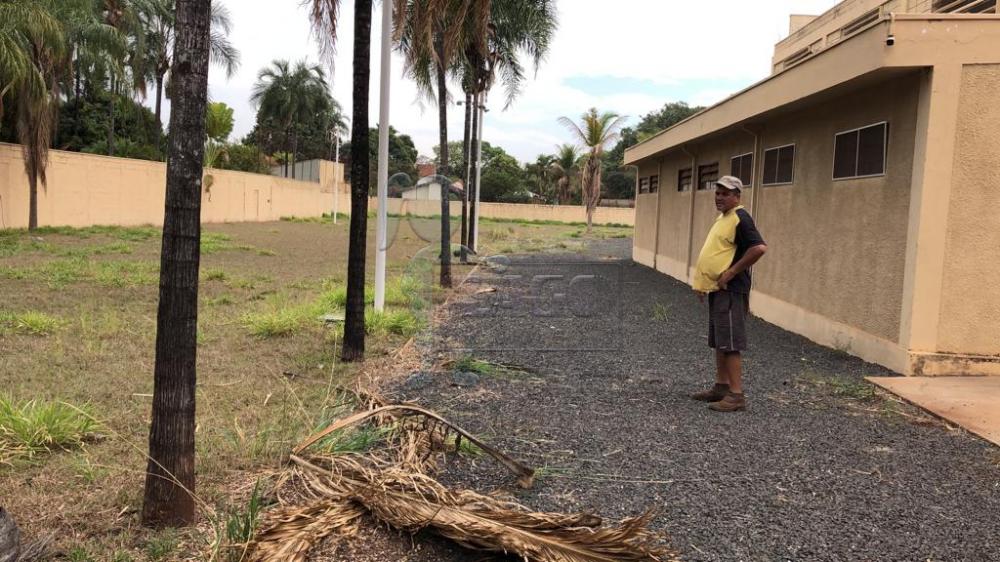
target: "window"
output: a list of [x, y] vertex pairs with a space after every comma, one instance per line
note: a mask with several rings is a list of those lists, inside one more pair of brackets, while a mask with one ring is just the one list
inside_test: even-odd
[[649, 192], [649, 177], [643, 177], [639, 178], [638, 191], [640, 194]]
[[679, 170], [678, 175], [677, 191], [680, 192], [688, 191], [691, 189], [693, 176], [691, 167]]
[[936, 13], [994, 13], [996, 6], [996, 0], [934, 0], [932, 7], [932, 11]]
[[843, 179], [884, 175], [885, 169], [888, 124], [885, 122], [837, 134], [835, 138], [833, 179]]
[[753, 181], [753, 163], [754, 155], [749, 153], [731, 158], [731, 164], [730, 175], [734, 176], [740, 179], [743, 184], [746, 188], [752, 187]]
[[777, 147], [765, 150], [764, 155], [763, 172], [762, 185], [772, 185], [789, 184], [793, 182], [793, 176], [795, 147], [794, 143], [786, 146]]
[[707, 190], [714, 189], [714, 183], [719, 179], [719, 166], [717, 162], [710, 164], [702, 165], [698, 167], [698, 190]]
[[658, 182], [659, 178], [658, 175], [653, 175], [649, 177], [649, 193], [658, 193]]

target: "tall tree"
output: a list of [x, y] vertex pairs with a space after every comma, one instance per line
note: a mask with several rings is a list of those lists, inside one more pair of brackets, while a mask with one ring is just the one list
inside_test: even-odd
[[[290, 152], [291, 156], [285, 163], [285, 173], [287, 177], [289, 160], [294, 163], [298, 152], [298, 138], [307, 124], [329, 115], [339, 107], [330, 94], [325, 72], [319, 65], [311, 65], [301, 60], [293, 66], [286, 60], [274, 60], [272, 64], [259, 72], [251, 94], [251, 102], [258, 106], [258, 122], [275, 123], [281, 130], [284, 141], [283, 151]], [[294, 164], [292, 168], [292, 177], [294, 177]]]
[[169, 156], [167, 165], [166, 198], [162, 244], [152, 417], [149, 440], [149, 453], [142, 518], [145, 524], [156, 527], [187, 525], [195, 520], [195, 411], [198, 292], [200, 249], [200, 219], [210, 38], [211, 0], [177, 0], [173, 84], [175, 94], [169, 129]]
[[[174, 53], [177, 36], [177, 16], [175, 12], [174, 0], [143, 0], [140, 15], [147, 33], [145, 40], [149, 53], [151, 78], [155, 85], [155, 116], [159, 122], [161, 118], [161, 105], [164, 95], [171, 97], [165, 89], [171, 80], [171, 72], [175, 63]], [[240, 61], [240, 53], [229, 41], [227, 37], [232, 29], [232, 21], [228, 9], [219, 1], [212, 3], [211, 11], [210, 62], [225, 69], [227, 77], [232, 77], [238, 68]]]
[[601, 193], [601, 166], [604, 153], [611, 144], [617, 140], [626, 118], [613, 112], [600, 112], [594, 107], [581, 115], [579, 124], [564, 116], [558, 119], [588, 151], [586, 155], [581, 180], [583, 201], [586, 208], [587, 232], [591, 232], [593, 213], [600, 201]]
[[[352, 193], [349, 238], [347, 284], [347, 300], [345, 308], [345, 325], [342, 358], [346, 361], [355, 361], [364, 359], [365, 344], [364, 301], [367, 222], [367, 210], [369, 191], [369, 164], [368, 149], [369, 143], [368, 108], [369, 92], [372, 4], [372, 0], [354, 0], [354, 26], [351, 149], [351, 179]], [[328, 57], [332, 56], [337, 35], [336, 28], [338, 20], [339, 0], [311, 0], [311, 18], [313, 30], [320, 43], [321, 51]]]
[[550, 167], [557, 178], [557, 204], [564, 205], [569, 204], [571, 196], [572, 183], [579, 170], [579, 166], [580, 152], [578, 146], [571, 144], [562, 144], [557, 147], [557, 152], [554, 160], [550, 163]]
[[[557, 19], [554, 0], [470, 0], [469, 17], [465, 18], [458, 40], [460, 44], [460, 58], [454, 69], [461, 78], [464, 91], [472, 96], [474, 107], [484, 104], [488, 93], [498, 79], [505, 89], [505, 110], [509, 107], [520, 92], [526, 77], [522, 56], [529, 58], [536, 72], [547, 53], [557, 26]], [[475, 198], [480, 188], [474, 181], [467, 189], [471, 203], [469, 218], [471, 225], [476, 222]], [[466, 126], [474, 131], [479, 129], [479, 111], [466, 112]], [[473, 158], [472, 169], [480, 168], [478, 160], [480, 139], [476, 139], [469, 151]], [[475, 242], [470, 235], [469, 245], [474, 246]]]

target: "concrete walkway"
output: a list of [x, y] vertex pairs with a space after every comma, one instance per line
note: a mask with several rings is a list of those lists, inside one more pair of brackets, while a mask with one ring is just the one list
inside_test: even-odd
[[971, 432], [995, 444], [1000, 446], [1000, 376], [986, 377], [868, 377], [868, 380], [914, 404]]

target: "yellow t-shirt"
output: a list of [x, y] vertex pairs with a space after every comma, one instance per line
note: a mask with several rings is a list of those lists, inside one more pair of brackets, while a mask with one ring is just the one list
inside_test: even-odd
[[732, 265], [737, 250], [736, 241], [736, 230], [740, 220], [736, 211], [745, 208], [740, 205], [717, 217], [708, 234], [696, 264], [694, 276], [691, 283], [694, 290], [706, 293], [720, 290], [716, 280]]

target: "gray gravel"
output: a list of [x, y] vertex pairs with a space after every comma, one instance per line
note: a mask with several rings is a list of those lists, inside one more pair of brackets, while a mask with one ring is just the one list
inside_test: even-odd
[[[686, 286], [626, 259], [629, 241], [619, 240], [592, 247], [588, 255], [545, 255], [512, 259], [508, 266], [481, 274], [482, 287], [498, 289], [451, 305], [451, 320], [439, 335], [451, 342], [439, 350], [458, 357], [464, 354], [525, 368], [528, 372], [481, 377], [474, 387], [457, 386], [447, 373], [394, 389], [398, 397], [419, 400], [543, 470], [535, 488], [524, 493], [510, 488], [512, 479], [487, 459], [459, 461], [445, 469], [444, 480], [484, 491], [502, 487], [517, 493], [520, 500], [539, 510], [590, 510], [612, 519], [633, 515], [651, 507], [661, 510], [655, 525], [667, 532], [684, 560], [1000, 560], [1000, 453], [992, 446], [876, 394], [861, 377], [888, 374], [884, 369], [814, 343], [753, 318], [749, 325], [751, 348], [745, 359], [749, 411], [719, 415], [685, 396], [712, 383], [713, 358], [705, 343], [706, 315]], [[394, 541], [395, 557], [432, 561], [483, 559], [442, 541], [418, 539], [419, 551], [408, 538]]]

